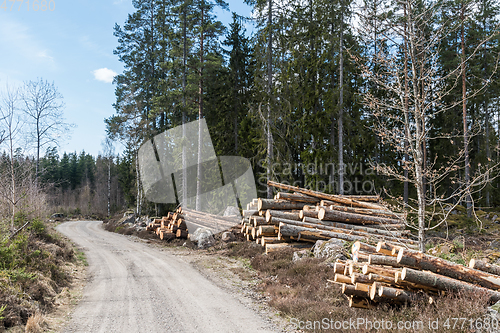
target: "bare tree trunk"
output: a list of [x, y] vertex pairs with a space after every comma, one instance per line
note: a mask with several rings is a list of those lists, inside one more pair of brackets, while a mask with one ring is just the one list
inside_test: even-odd
[[[409, 103], [408, 70], [408, 53], [407, 30], [407, 25], [405, 20], [404, 27], [404, 75], [405, 83], [404, 90], [405, 94], [404, 107], [405, 117], [408, 118], [409, 107]], [[409, 135], [408, 131], [409, 131], [408, 127], [405, 123], [404, 159], [405, 164], [404, 175], [405, 179], [408, 179], [409, 174], [406, 163], [407, 165], [409, 158], [408, 150], [409, 148], [409, 144], [408, 139]], [[404, 203], [408, 205], [409, 194], [408, 181], [404, 181]], [[404, 16], [406, 19], [407, 15], [406, 5], [404, 5]]]
[[110, 210], [111, 192], [111, 169], [112, 157], [110, 156], [108, 160], [108, 168], [107, 187], [107, 215], [109, 218], [110, 214]]
[[[486, 149], [487, 165], [489, 165], [490, 164], [491, 156], [489, 144], [489, 135], [490, 137], [489, 130], [489, 118], [488, 103], [485, 101], [483, 104], [483, 108], [485, 116], [485, 139]], [[490, 205], [490, 195], [489, 184], [488, 184], [485, 189], [486, 193], [486, 206], [489, 207]]]
[[184, 141], [185, 141], [186, 131], [185, 125], [187, 121], [186, 110], [186, 73], [187, 51], [187, 16], [186, 12], [187, 10], [185, 1], [185, 5], [183, 13], [183, 67], [182, 86], [183, 92], [182, 101], [183, 105], [182, 114], [182, 133], [183, 137], [182, 158], [182, 198], [179, 202], [186, 202], [187, 198], [187, 170], [186, 163], [187, 165], [186, 149]]
[[236, 106], [235, 105], [234, 112], [234, 140], [235, 148], [234, 146], [235, 155], [238, 155], [238, 111]]
[[[425, 119], [425, 110], [422, 106], [424, 96], [421, 90], [420, 81], [416, 65], [413, 61], [411, 64], [412, 74], [412, 81], [413, 95], [415, 99], [414, 113], [415, 123], [415, 142], [412, 147], [414, 159], [415, 177], [415, 183], [417, 192], [418, 212], [418, 233], [419, 249], [421, 252], [425, 252], [425, 210], [426, 204], [424, 187], [423, 168], [423, 159], [422, 144], [424, 141], [424, 136], [423, 119]], [[409, 51], [408, 53], [411, 57], [411, 59], [417, 59], [417, 44], [415, 40], [416, 36], [415, 27], [410, 24], [408, 25], [409, 32]], [[409, 16], [412, 12], [411, 3], [409, 3], [408, 14], [408, 19], [411, 23], [413, 18]], [[409, 120], [406, 119], [405, 123], [408, 124]]]
[[141, 189], [140, 174], [139, 169], [138, 156], [138, 152], [137, 150], [135, 164], [136, 169], [137, 189], [136, 211], [136, 215], [139, 216], [142, 214], [141, 209], [142, 211], [142, 206]]
[[470, 170], [469, 156], [468, 137], [467, 114], [466, 106], [467, 102], [466, 82], [465, 63], [465, 39], [464, 32], [465, 10], [465, 6], [466, 5], [462, 4], [460, 16], [461, 24], [461, 57], [462, 91], [462, 102], [463, 124], [463, 128], [464, 132], [463, 136], [464, 140], [465, 170], [466, 201], [467, 212], [467, 216], [470, 217], [472, 216], [472, 205], [469, 187], [470, 187]]
[[[268, 0], [268, 41], [267, 58], [268, 66], [267, 70], [268, 78], [268, 95], [269, 101], [268, 101], [267, 124], [266, 123], [267, 130], [267, 181], [272, 180], [272, 170], [273, 150], [271, 128], [271, 112], [272, 90], [272, 0]], [[270, 199], [273, 197], [273, 190], [271, 186], [267, 186], [267, 198]]]
[[16, 209], [16, 185], [14, 161], [13, 136], [12, 130], [13, 129], [9, 128], [9, 132], [10, 156], [10, 162], [11, 184], [11, 204], [12, 208], [11, 223], [11, 231], [14, 231], [14, 224]]
[[339, 147], [338, 151], [339, 173], [339, 194], [344, 194], [344, 172], [343, 149], [343, 1], [341, 4], [341, 17], [340, 30], [339, 65], [339, 87], [340, 91], [339, 98], [339, 105], [338, 128], [338, 143]]
[[198, 72], [199, 76], [199, 95], [198, 95], [199, 113], [198, 150], [197, 180], [196, 210], [201, 210], [201, 204], [200, 200], [202, 179], [202, 143], [202, 125], [201, 121], [203, 118], [203, 74], [204, 52], [204, 1], [202, 1], [201, 6], [201, 22], [200, 45], [200, 53], [199, 57], [200, 63]]
[[[330, 143], [332, 148], [332, 152], [331, 157], [332, 155], [331, 165], [333, 166], [335, 165], [333, 157], [334, 156], [335, 146], [335, 119], [333, 97], [332, 98], [332, 109], [331, 118], [330, 139]], [[332, 36], [331, 40], [332, 50], [331, 48], [332, 56], [335, 52], [335, 42], [334, 44], [335, 28], [333, 23], [333, 19], [332, 17], [331, 32], [331, 36]], [[335, 190], [335, 167], [333, 167], [331, 176], [330, 181], [330, 183], [333, 187], [333, 192], [337, 192]], [[331, 82], [332, 92], [335, 85], [335, 84], [333, 72], [333, 68], [332, 70], [331, 77]]]

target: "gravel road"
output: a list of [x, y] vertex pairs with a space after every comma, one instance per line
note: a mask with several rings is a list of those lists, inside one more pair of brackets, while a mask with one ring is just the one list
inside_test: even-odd
[[121, 235], [108, 232], [102, 229], [101, 222], [89, 221], [77, 221], [60, 224], [56, 229], [68, 237], [85, 250], [88, 262], [89, 281], [84, 290], [83, 297], [63, 332], [142, 332], [279, 332], [277, 328], [241, 303], [235, 296], [220, 288], [204, 277], [188, 263], [166, 251], [160, 251], [156, 248]]

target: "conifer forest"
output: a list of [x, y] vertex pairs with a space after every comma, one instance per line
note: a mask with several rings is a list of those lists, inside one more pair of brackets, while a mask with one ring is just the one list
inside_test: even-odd
[[[477, 207], [500, 207], [500, 73], [498, 68], [500, 51], [500, 3], [490, 0], [327, 0], [246, 0], [253, 10], [249, 17], [233, 16], [232, 23], [225, 27], [215, 13], [229, 8], [223, 0], [132, 0], [135, 9], [124, 22], [117, 22], [114, 28], [116, 43], [114, 53], [124, 65], [124, 71], [115, 77], [115, 113], [105, 120], [108, 138], [99, 157], [84, 152], [59, 152], [57, 144], [72, 127], [56, 115], [64, 107], [56, 86], [41, 79], [29, 82], [1, 97], [0, 120], [1, 159], [0, 164], [0, 214], [14, 226], [20, 215], [46, 214], [60, 211], [104, 217], [128, 209], [153, 216], [174, 207], [147, 202], [141, 189], [137, 158], [138, 148], [153, 136], [185, 123], [205, 118], [217, 155], [240, 156], [251, 160], [259, 197], [273, 196], [272, 189], [265, 184], [270, 180], [333, 194], [379, 194], [393, 203], [414, 211], [416, 225], [422, 227], [429, 217], [426, 208], [461, 204], [471, 216]], [[114, 148], [125, 147], [119, 154]]]

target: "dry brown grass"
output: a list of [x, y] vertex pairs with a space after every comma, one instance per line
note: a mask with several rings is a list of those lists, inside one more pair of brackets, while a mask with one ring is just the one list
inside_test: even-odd
[[[300, 321], [305, 332], [351, 332], [353, 327], [334, 329], [332, 323], [339, 322], [362, 320], [381, 323], [390, 321], [393, 326], [391, 330], [387, 326], [376, 329], [361, 325], [356, 327], [356, 331], [363, 332], [392, 332], [396, 331], [413, 332], [473, 332], [467, 326], [470, 322], [462, 327], [453, 327], [454, 322], [452, 318], [465, 318], [475, 320], [482, 317], [486, 312], [487, 300], [486, 295], [465, 293], [448, 295], [436, 299], [436, 303], [432, 305], [422, 302], [399, 306], [384, 304], [379, 305], [370, 310], [349, 308], [347, 301], [340, 291], [339, 285], [328, 283], [326, 279], [332, 279], [334, 275], [331, 268], [320, 259], [310, 258], [295, 262], [291, 260], [293, 251], [287, 250], [266, 255], [256, 253], [251, 260], [252, 268], [258, 271], [262, 281], [258, 289], [271, 299], [269, 304], [276, 309], [294, 325]], [[248, 253], [255, 253], [250, 242], [234, 245], [233, 252], [226, 250], [226, 254], [239, 254], [248, 251], [244, 257], [248, 257]], [[414, 327], [407, 329], [397, 330], [396, 325], [400, 322]], [[437, 320], [439, 325], [438, 330], [428, 326]], [[450, 325], [449, 329], [443, 326], [447, 318]], [[306, 326], [307, 322], [312, 326], [309, 330]], [[328, 325], [324, 325], [324, 320], [328, 320]]]
[[38, 312], [36, 312], [36, 313], [29, 317], [29, 318], [26, 324], [25, 331], [27, 333], [39, 333], [43, 331], [43, 326], [45, 322], [45, 320], [43, 316]]

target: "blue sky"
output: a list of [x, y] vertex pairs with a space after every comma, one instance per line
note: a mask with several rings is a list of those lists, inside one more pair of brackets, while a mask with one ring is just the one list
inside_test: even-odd
[[[122, 73], [123, 66], [113, 52], [117, 45], [117, 40], [113, 35], [113, 28], [116, 23], [123, 25], [129, 13], [135, 11], [130, 0], [51, 0], [51, 11], [33, 11], [33, 0], [30, 0], [30, 10], [28, 11], [28, 0], [24, 0], [20, 9], [21, 1], [0, 0], [0, 92], [7, 86], [18, 86], [24, 81], [40, 78], [54, 83], [64, 98], [65, 108], [64, 113], [67, 122], [76, 124], [69, 139], [61, 143], [60, 152], [79, 152], [83, 150], [95, 156], [102, 150], [101, 144], [105, 137], [104, 119], [113, 114], [114, 86], [111, 82], [113, 73]], [[227, 26], [231, 21], [231, 10], [249, 17], [251, 9], [241, 0], [229, 2], [229, 11], [217, 11], [219, 19]], [[117, 143], [116, 150], [121, 152], [121, 147]]]

